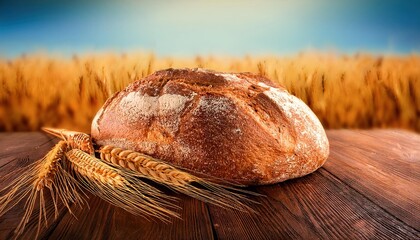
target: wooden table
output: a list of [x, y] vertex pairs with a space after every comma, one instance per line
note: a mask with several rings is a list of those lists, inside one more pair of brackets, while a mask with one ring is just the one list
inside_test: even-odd
[[[50, 239], [240, 239], [357, 239], [365, 238], [373, 239], [420, 239], [420, 134], [399, 130], [329, 130], [327, 133], [330, 141], [331, 151], [329, 159], [323, 167], [316, 172], [305, 177], [269, 186], [250, 188], [268, 197], [256, 199], [262, 204], [253, 206], [258, 213], [252, 215], [208, 205], [194, 199], [179, 195], [183, 220], [174, 219], [172, 223], [150, 222], [140, 217], [133, 216], [95, 197], [88, 198], [90, 209], [86, 208], [76, 210], [77, 220], [65, 210], [61, 211], [57, 220], [41, 233], [41, 238]], [[55, 140], [41, 133], [0, 133], [0, 176], [14, 169], [42, 156], [53, 146]], [[0, 239], [9, 239], [22, 215], [22, 207], [17, 207], [0, 218]], [[22, 239], [33, 239], [35, 229], [30, 227], [23, 234]]]

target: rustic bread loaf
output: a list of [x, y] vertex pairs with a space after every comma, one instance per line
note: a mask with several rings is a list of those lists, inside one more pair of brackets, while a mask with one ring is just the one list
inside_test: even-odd
[[288, 93], [285, 89], [276, 86], [266, 78], [248, 73], [222, 73], [199, 69], [167, 69], [155, 73], [131, 84], [124, 90], [113, 95], [100, 110], [93, 121], [91, 134], [97, 145], [111, 145], [144, 153], [181, 167], [227, 180], [232, 180], [247, 185], [268, 184], [302, 176], [314, 171], [324, 164], [329, 153], [329, 144], [323, 127], [313, 112], [302, 101]]

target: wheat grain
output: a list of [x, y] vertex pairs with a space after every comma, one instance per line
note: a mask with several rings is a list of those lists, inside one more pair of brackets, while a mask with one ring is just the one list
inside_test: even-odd
[[109, 184], [113, 187], [116, 188], [125, 186], [127, 183], [126, 181], [117, 171], [105, 164], [100, 161], [96, 161], [95, 158], [91, 157], [88, 155], [84, 154], [83, 155], [81, 151], [77, 151], [77, 149], [73, 149], [65, 153], [68, 160], [72, 162], [72, 166], [75, 170], [77, 172], [85, 177], [90, 179], [94, 179], [104, 184]]
[[51, 188], [55, 176], [58, 171], [58, 167], [59, 161], [61, 161], [64, 155], [64, 153], [67, 149], [67, 143], [64, 141], [60, 141], [46, 156], [45, 158], [44, 165], [42, 166], [38, 175], [38, 179], [34, 181], [35, 189], [38, 191], [44, 188], [44, 187]]
[[123, 149], [110, 146], [104, 146], [99, 149], [101, 159], [113, 163], [140, 173], [146, 176], [150, 176], [154, 180], [163, 183], [169, 183], [172, 185], [184, 185], [194, 181], [195, 177], [194, 176], [183, 171], [181, 171], [170, 165], [146, 155], [136, 152], [129, 150], [123, 150]]
[[[179, 169], [169, 164], [162, 161], [140, 153], [111, 146], [102, 146], [99, 151], [101, 159], [117, 166], [120, 166], [123, 172], [128, 175], [130, 174], [134, 176], [146, 178], [165, 185], [175, 191], [185, 194], [203, 201], [227, 208], [231, 208], [246, 211], [253, 211], [246, 203], [252, 201], [242, 194], [257, 195], [259, 194], [253, 193], [226, 185], [217, 184], [208, 179], [201, 178]], [[200, 186], [192, 185], [195, 183]]]
[[77, 133], [70, 139], [72, 140], [67, 142], [74, 148], [80, 149], [81, 150], [91, 155], [94, 155], [94, 148], [89, 135], [84, 133]]

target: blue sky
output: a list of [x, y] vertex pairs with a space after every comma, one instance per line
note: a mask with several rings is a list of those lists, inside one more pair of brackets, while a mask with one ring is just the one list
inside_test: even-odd
[[49, 52], [66, 54], [109, 51], [125, 52], [146, 50], [155, 52], [160, 55], [183, 56], [216, 54], [240, 56], [247, 54], [293, 54], [304, 50], [335, 51], [346, 53], [362, 51], [388, 54], [392, 53], [405, 54], [420, 52], [420, 1], [376, 1], [280, 0], [254, 1], [244, 0], [224, 1], [220, 0], [206, 1], [197, 0], [163, 1], [136, 1], [132, 0], [112, 1], [108, 0], [84, 1], [18, 1], [0, 2], [0, 57], [15, 57], [23, 53], [40, 52]]

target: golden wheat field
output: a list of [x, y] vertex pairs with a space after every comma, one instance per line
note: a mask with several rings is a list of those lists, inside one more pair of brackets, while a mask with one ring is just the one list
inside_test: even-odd
[[325, 128], [376, 128], [380, 127], [403, 128], [420, 131], [420, 55], [392, 56], [375, 56], [367, 54], [344, 55], [332, 53], [312, 53], [308, 52], [289, 57], [270, 56], [233, 58], [229, 57], [210, 57], [180, 58], [158, 57], [151, 53], [114, 54], [110, 53], [68, 57], [61, 57], [39, 54], [26, 55], [13, 59], [0, 59], [0, 131], [17, 131], [38, 130], [43, 126], [60, 127], [89, 132], [91, 122], [96, 112], [110, 95], [122, 89], [130, 83], [161, 69], [170, 68], [191, 68], [200, 67], [219, 71], [248, 72], [259, 73], [284, 86], [292, 93], [307, 103], [320, 119]]

